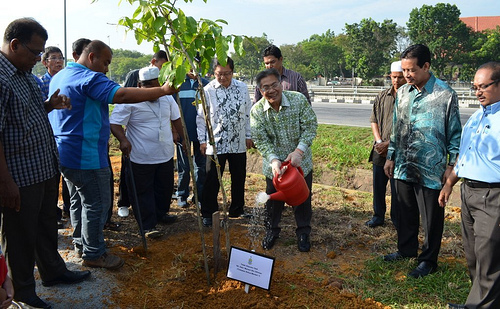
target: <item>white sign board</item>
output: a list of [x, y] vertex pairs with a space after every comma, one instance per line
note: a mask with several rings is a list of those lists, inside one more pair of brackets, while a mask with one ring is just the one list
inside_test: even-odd
[[254, 252], [231, 246], [227, 276], [229, 278], [264, 289], [269, 290], [274, 264], [275, 258], [270, 257]]

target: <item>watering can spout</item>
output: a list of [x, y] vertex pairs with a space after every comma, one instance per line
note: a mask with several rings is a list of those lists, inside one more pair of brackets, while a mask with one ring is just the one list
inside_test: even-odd
[[280, 191], [273, 193], [269, 195], [269, 199], [271, 200], [282, 201], [286, 201], [286, 197], [284, 192]]

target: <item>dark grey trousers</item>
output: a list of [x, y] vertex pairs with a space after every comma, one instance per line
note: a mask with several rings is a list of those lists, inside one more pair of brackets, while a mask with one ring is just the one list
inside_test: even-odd
[[481, 308], [500, 308], [500, 188], [472, 188], [463, 183], [461, 186], [462, 209], [461, 213], [462, 221], [462, 231], [465, 253], [472, 283], [471, 289], [466, 302], [466, 307], [470, 309]]

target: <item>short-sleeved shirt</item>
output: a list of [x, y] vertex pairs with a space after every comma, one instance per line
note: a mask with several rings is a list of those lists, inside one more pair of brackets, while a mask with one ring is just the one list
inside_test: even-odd
[[[395, 99], [395, 97], [392, 92], [393, 92], [393, 86], [391, 88], [381, 91], [376, 97], [373, 104], [372, 113], [370, 117], [370, 122], [378, 124], [379, 132], [383, 141], [389, 141], [392, 130], [393, 111]], [[370, 160], [372, 160], [374, 165], [383, 166], [385, 163], [385, 157], [381, 156], [372, 148], [370, 155]]]
[[130, 157], [131, 161], [138, 164], [157, 164], [166, 162], [173, 158], [174, 152], [174, 147], [170, 121], [180, 119], [180, 114], [178, 106], [171, 95], [161, 97], [153, 102], [147, 101], [134, 104], [116, 104], [111, 114], [110, 119], [111, 124], [123, 125], [127, 126], [126, 135], [132, 146]]
[[281, 105], [278, 111], [274, 110], [266, 99], [263, 98], [253, 105], [251, 112], [251, 119], [252, 137], [258, 150], [261, 154], [263, 158], [263, 174], [268, 178], [273, 179], [270, 163], [275, 159], [284, 161], [288, 155], [297, 148], [304, 152], [301, 167], [305, 175], [312, 171], [312, 153], [310, 147], [316, 135], [317, 125], [317, 118], [311, 106], [305, 97], [302, 93], [287, 91], [283, 91]]
[[[178, 94], [174, 95], [173, 96], [174, 98], [178, 95], [180, 102], [187, 131], [190, 141], [198, 141], [197, 134], [197, 127], [196, 123], [197, 109], [195, 102], [196, 97], [199, 97], [198, 88], [198, 79], [194, 80], [186, 76], [184, 83], [180, 86]], [[203, 86], [202, 88], [207, 85], [209, 81], [203, 78], [201, 78]]]
[[458, 155], [461, 132], [461, 127], [457, 94], [445, 83], [437, 78], [431, 73], [430, 78], [420, 92], [414, 85], [406, 84], [398, 89], [395, 107], [392, 134], [387, 156], [389, 160], [395, 161], [394, 178], [418, 184], [431, 189], [440, 190], [442, 186], [442, 177], [446, 169], [447, 163], [454, 164]]
[[[296, 91], [302, 93], [306, 97], [307, 101], [311, 104], [311, 102], [306, 83], [301, 74], [295, 71], [287, 69], [284, 67], [282, 67], [281, 84], [284, 90], [292, 91]], [[258, 101], [262, 98], [262, 94], [260, 92], [258, 87], [256, 86], [254, 96], [254, 102]]]
[[113, 103], [113, 98], [120, 85], [110, 80], [102, 73], [93, 71], [78, 63], [70, 62], [67, 67], [54, 76], [49, 86], [49, 95], [53, 93], [56, 89], [60, 89], [60, 93], [71, 98], [72, 110], [55, 110], [48, 115], [53, 128], [60, 156], [61, 165], [68, 168], [85, 170], [96, 169], [101, 169], [109, 166], [108, 161], [108, 142], [110, 133], [108, 104]]
[[46, 72], [41, 78], [36, 78], [36, 80], [39, 86], [42, 93], [43, 102], [44, 100], [45, 102], [48, 98], [49, 87], [52, 77], [53, 76], [48, 73], [50, 72]]
[[472, 115], [464, 126], [461, 140], [459, 157], [455, 169], [456, 174], [460, 177], [483, 182], [492, 183], [500, 183], [500, 101], [485, 107], [483, 106]]
[[52, 131], [43, 102], [41, 92], [32, 74], [19, 70], [0, 52], [0, 140], [2, 144], [8, 169], [14, 181], [19, 187], [23, 187], [39, 183], [54, 177], [58, 172], [57, 150]]
[[[246, 153], [246, 139], [251, 139], [250, 124], [250, 110], [252, 106], [247, 85], [243, 82], [232, 79], [231, 83], [227, 88], [223, 86], [215, 79], [204, 87], [206, 102], [210, 110], [210, 119], [216, 146], [217, 154]], [[206, 155], [214, 155], [214, 147], [206, 142], [209, 140], [202, 107], [200, 106], [197, 117], [197, 132], [199, 143], [207, 143]]]

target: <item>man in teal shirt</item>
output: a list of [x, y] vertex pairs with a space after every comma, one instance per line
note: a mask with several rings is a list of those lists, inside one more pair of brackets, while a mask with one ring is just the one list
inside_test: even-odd
[[[312, 155], [310, 147], [316, 135], [317, 123], [317, 118], [311, 106], [303, 94], [291, 91], [283, 91], [280, 81], [280, 74], [276, 69], [272, 68], [260, 72], [255, 79], [263, 97], [253, 106], [250, 115], [250, 120], [252, 137], [258, 150], [263, 158], [263, 172], [266, 177], [266, 194], [276, 193], [272, 180], [274, 175], [281, 173], [281, 161], [290, 161], [292, 166], [300, 166], [304, 173], [306, 182], [310, 191], [312, 186]], [[311, 231], [310, 221], [312, 216], [311, 203], [311, 194], [306, 201], [300, 205], [293, 208], [297, 225], [296, 232], [299, 250], [305, 252], [310, 251], [310, 244], [309, 235]], [[267, 213], [266, 228], [266, 235], [262, 244], [264, 249], [271, 249], [280, 233], [279, 223], [285, 202], [268, 200], [266, 204]]]
[[395, 179], [396, 195], [397, 199], [396, 204], [399, 223], [397, 227], [398, 241], [398, 251], [383, 257], [386, 262], [405, 258], [416, 257], [419, 246], [418, 236], [420, 217], [424, 230], [424, 237], [422, 251], [418, 257], [418, 266], [407, 275], [415, 278], [422, 277], [434, 272], [437, 267], [437, 260], [440, 248], [444, 222], [444, 209], [439, 206], [438, 199], [441, 188], [450, 173], [458, 155], [461, 132], [461, 128], [457, 95], [448, 85], [434, 76], [430, 71], [431, 55], [428, 46], [417, 44], [409, 47], [402, 53], [402, 68], [407, 84], [398, 89], [394, 110], [393, 128], [384, 171], [388, 177]]

